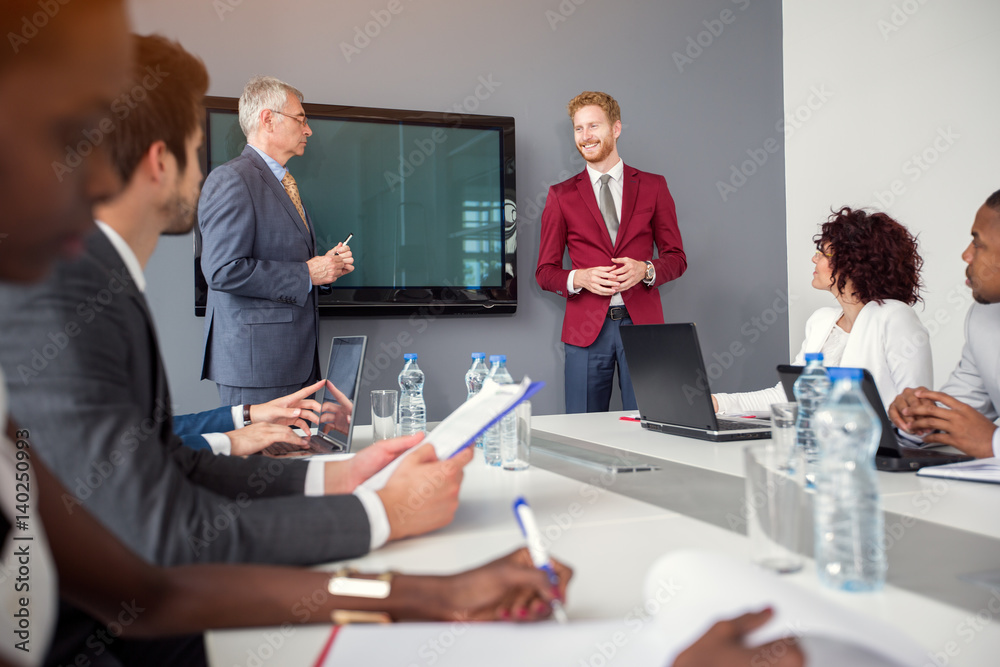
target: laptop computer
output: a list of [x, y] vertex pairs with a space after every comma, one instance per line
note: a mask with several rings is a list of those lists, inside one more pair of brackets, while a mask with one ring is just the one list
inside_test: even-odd
[[661, 324], [622, 326], [620, 332], [643, 428], [656, 431], [718, 442], [770, 438], [770, 421], [762, 419], [737, 419], [716, 417], [711, 398], [711, 391], [694, 323]]
[[337, 336], [332, 339], [326, 378], [346, 397], [348, 403], [342, 404], [326, 386], [317, 391], [316, 400], [322, 405], [316, 434], [311, 435], [308, 449], [285, 443], [276, 443], [265, 450], [269, 454], [306, 455], [350, 452], [355, 419], [354, 410], [361, 380], [367, 341], [367, 335], [355, 336]]
[[[873, 377], [868, 370], [863, 369], [862, 389], [866, 398], [878, 416], [882, 425], [881, 438], [875, 459], [876, 469], [891, 472], [915, 471], [923, 467], [973, 460], [970, 456], [916, 448], [898, 433], [888, 417]], [[782, 364], [777, 369], [784, 390], [790, 401], [794, 401], [793, 384], [805, 367]]]

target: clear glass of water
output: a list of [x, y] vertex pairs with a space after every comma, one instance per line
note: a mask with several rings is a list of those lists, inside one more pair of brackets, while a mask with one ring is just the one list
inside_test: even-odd
[[373, 443], [388, 439], [396, 436], [397, 426], [398, 390], [371, 390], [371, 403], [373, 434]]
[[521, 401], [511, 412], [516, 429], [516, 436], [509, 439], [505, 438], [501, 440], [501, 467], [505, 470], [523, 470], [529, 467], [530, 444], [531, 438], [531, 406], [530, 401]]
[[793, 452], [796, 446], [796, 424], [799, 405], [795, 402], [785, 402], [771, 404], [771, 438], [776, 450], [776, 455], [791, 463]]

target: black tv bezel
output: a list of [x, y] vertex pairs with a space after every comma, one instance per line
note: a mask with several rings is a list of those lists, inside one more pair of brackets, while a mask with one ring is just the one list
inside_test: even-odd
[[[322, 289], [319, 295], [319, 312], [321, 316], [373, 316], [386, 317], [430, 314], [436, 316], [485, 314], [489, 315], [514, 314], [517, 307], [516, 279], [517, 275], [515, 133], [513, 117], [366, 107], [303, 103], [306, 116], [351, 121], [500, 130], [502, 147], [500, 169], [504, 202], [514, 202], [508, 223], [505, 216], [502, 259], [503, 277], [501, 286], [476, 288], [439, 286], [412, 286], [404, 288], [362, 288], [367, 293], [378, 293], [378, 299], [357, 300], [359, 289]], [[210, 162], [208, 153], [211, 143], [210, 112], [238, 112], [238, 98], [207, 96], [204, 101], [205, 112], [203, 120], [204, 142], [199, 154], [203, 174], [208, 175]], [[199, 229], [194, 225], [195, 316], [203, 317], [206, 311], [208, 287], [200, 265], [201, 241]]]

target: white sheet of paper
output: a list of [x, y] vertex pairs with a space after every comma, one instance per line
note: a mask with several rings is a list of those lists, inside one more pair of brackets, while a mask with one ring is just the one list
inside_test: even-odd
[[934, 477], [1000, 484], [1000, 459], [994, 458], [986, 458], [937, 466], [931, 466], [920, 469], [917, 473], [919, 476]]
[[926, 656], [916, 644], [898, 630], [877, 619], [864, 617], [737, 557], [701, 550], [678, 550], [660, 559], [649, 571], [640, 607], [648, 613], [601, 621], [528, 624], [506, 623], [421, 623], [372, 626], [346, 626], [340, 630], [321, 667], [372, 664], [498, 667], [574, 667], [597, 664], [636, 667], [664, 667], [716, 622], [770, 606], [775, 609], [775, 618], [748, 638], [749, 645], [759, 645], [791, 635], [798, 637], [811, 667], [901, 667], [924, 664]]
[[443, 460], [452, 456], [476, 435], [487, 424], [521, 400], [531, 385], [531, 380], [526, 376], [520, 384], [499, 385], [491, 380], [485, 381], [481, 391], [454, 411], [429, 433], [425, 437], [420, 443], [404, 453], [361, 485], [375, 491], [384, 487], [393, 472], [407, 456], [427, 442], [433, 444], [439, 460]]

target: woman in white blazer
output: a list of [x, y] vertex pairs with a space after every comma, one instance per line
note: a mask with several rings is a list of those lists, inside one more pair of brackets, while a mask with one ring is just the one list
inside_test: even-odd
[[[831, 215], [817, 236], [812, 285], [815, 289], [831, 291], [839, 306], [820, 308], [807, 320], [805, 340], [793, 363], [802, 366], [806, 352], [823, 352], [825, 366], [863, 367], [872, 373], [886, 408], [905, 387], [933, 386], [930, 336], [911, 306], [919, 300], [921, 259], [915, 238], [900, 224], [884, 213], [870, 213], [845, 207]], [[788, 400], [780, 383], [773, 387], [753, 392], [712, 395], [716, 410], [721, 413], [769, 411], [771, 404]]]

